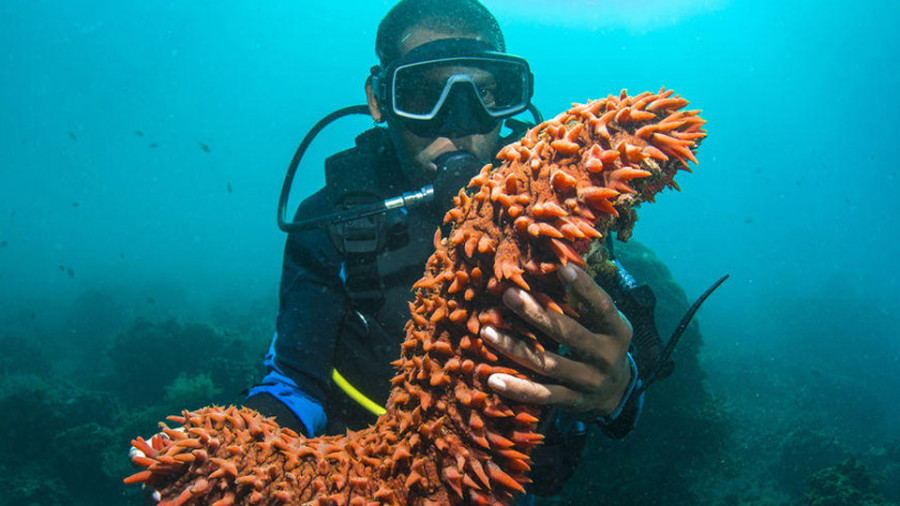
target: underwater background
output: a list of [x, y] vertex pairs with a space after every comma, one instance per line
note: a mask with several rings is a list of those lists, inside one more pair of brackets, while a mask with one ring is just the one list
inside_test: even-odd
[[[375, 60], [376, 25], [394, 2], [84, 2], [5, 0], [0, 3], [0, 372], [0, 505], [140, 504], [140, 492], [120, 483], [131, 471], [125, 455], [132, 435], [153, 433], [156, 421], [184, 407], [240, 402], [242, 390], [259, 378], [261, 361], [274, 327], [284, 234], [275, 226], [275, 209], [285, 169], [302, 136], [319, 118], [340, 107], [364, 103], [363, 82]], [[635, 434], [613, 445], [593, 435], [588, 453], [565, 493], [542, 504], [892, 504], [900, 502], [900, 292], [896, 264], [900, 256], [900, 167], [896, 152], [900, 106], [900, 1], [589, 1], [485, 0], [506, 33], [508, 51], [529, 59], [537, 82], [534, 102], [548, 118], [578, 100], [670, 87], [704, 111], [709, 135], [698, 152], [699, 167], [679, 178], [681, 193], [667, 192], [639, 211], [637, 259], [658, 257], [671, 272], [647, 272], [686, 305], [723, 273], [732, 277], [706, 302], [676, 355], [675, 374], [647, 397], [647, 411]], [[347, 146], [372, 121], [354, 117], [334, 124], [317, 139], [298, 173], [292, 205], [324, 184], [323, 157]], [[661, 310], [660, 331], [670, 334], [681, 312]]]

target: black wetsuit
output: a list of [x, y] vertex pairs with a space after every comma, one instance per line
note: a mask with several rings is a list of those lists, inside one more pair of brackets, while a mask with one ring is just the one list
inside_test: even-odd
[[[324, 432], [332, 434], [373, 424], [376, 417], [348, 397], [332, 380], [332, 369], [337, 369], [353, 386], [379, 405], [385, 405], [391, 389], [389, 379], [395, 374], [390, 362], [396, 359], [409, 315], [410, 286], [421, 277], [427, 257], [433, 252], [432, 238], [441, 216], [429, 208], [397, 209], [383, 216], [384, 225], [369, 227], [370, 221], [342, 232], [320, 228], [289, 234], [285, 250], [276, 336], [267, 362], [270, 374], [264, 382], [252, 389], [245, 405], [278, 417], [279, 423], [304, 433], [319, 433], [322, 426], [316, 403], [328, 414]], [[376, 128], [357, 137], [357, 147], [334, 155], [325, 163], [330, 176], [327, 186], [306, 199], [298, 208], [297, 219], [305, 219], [334, 211], [343, 195], [361, 201], [390, 198], [418, 188], [409, 187], [399, 172], [399, 164], [384, 130]], [[530, 491], [543, 495], [556, 492], [574, 471], [584, 443], [584, 432], [554, 420], [547, 424], [547, 440], [535, 453]], [[603, 429], [611, 437], [622, 437], [632, 429], [640, 405], [636, 403], [624, 421]], [[289, 407], [290, 401], [305, 394], [311, 401]], [[358, 248], [376, 251], [343, 254], [341, 250]], [[377, 230], [377, 244], [366, 243]], [[293, 383], [290, 388], [284, 388], [284, 375]], [[384, 290], [378, 289], [379, 278]]]

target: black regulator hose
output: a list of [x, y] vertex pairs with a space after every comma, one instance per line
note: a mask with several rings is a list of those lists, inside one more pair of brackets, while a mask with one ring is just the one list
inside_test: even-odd
[[357, 105], [343, 108], [335, 111], [322, 118], [306, 135], [293, 156], [284, 180], [277, 211], [277, 220], [279, 228], [285, 232], [299, 231], [328, 224], [322, 223], [322, 216], [296, 222], [288, 221], [287, 214], [287, 206], [294, 177], [299, 164], [312, 141], [322, 129], [332, 122], [342, 117], [354, 114], [361, 114], [368, 115], [370, 111], [367, 105]]

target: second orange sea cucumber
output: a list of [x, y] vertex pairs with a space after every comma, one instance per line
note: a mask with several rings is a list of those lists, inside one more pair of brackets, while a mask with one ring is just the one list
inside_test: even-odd
[[[357, 432], [307, 439], [247, 408], [209, 407], [168, 418], [185, 430], [163, 429], [167, 437], [138, 438], [132, 443], [146, 455], [135, 461], [145, 469], [125, 480], [129, 483], [143, 482], [161, 492], [162, 506], [190, 504], [300, 504], [367, 505], [374, 504], [509, 504], [528, 482], [529, 454], [543, 437], [535, 432], [539, 411], [535, 406], [509, 403], [486, 387], [488, 375], [499, 372], [530, 378], [532, 374], [495, 353], [477, 336], [485, 324], [529, 333], [501, 303], [500, 294], [515, 283], [552, 309], [566, 311], [565, 296], [553, 272], [568, 261], [581, 265], [592, 244], [612, 231], [627, 240], [636, 217], [634, 208], [666, 187], [677, 187], [673, 179], [678, 170], [686, 170], [705, 132], [699, 111], [683, 111], [688, 102], [667, 89], [630, 96], [626, 92], [578, 105], [530, 130], [524, 138], [501, 149], [498, 166], [487, 165], [455, 199], [455, 207], [445, 215], [446, 237], [438, 229], [434, 238], [435, 253], [429, 258], [424, 276], [417, 282], [408, 322], [387, 411], [373, 426]], [[533, 337], [533, 346], [551, 345]]]

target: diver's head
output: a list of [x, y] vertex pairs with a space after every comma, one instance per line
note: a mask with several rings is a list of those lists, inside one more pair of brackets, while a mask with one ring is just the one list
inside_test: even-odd
[[432, 182], [436, 168], [433, 161], [444, 153], [463, 150], [486, 162], [492, 159], [503, 119], [527, 109], [531, 97], [531, 72], [523, 59], [504, 53], [505, 43], [496, 19], [476, 0], [404, 0], [395, 6], [380, 23], [375, 48], [382, 64], [375, 66], [366, 82], [366, 92], [372, 117], [379, 122], [386, 121], [405, 174], [415, 186]]

